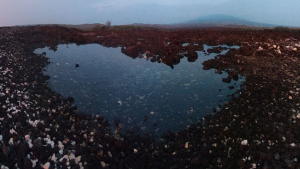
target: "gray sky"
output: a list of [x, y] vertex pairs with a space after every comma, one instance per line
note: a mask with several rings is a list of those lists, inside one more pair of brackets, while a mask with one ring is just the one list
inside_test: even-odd
[[281, 25], [300, 26], [300, 0], [210, 0], [124, 0], [0, 0], [0, 26], [28, 25], [29, 24], [73, 24], [96, 23], [104, 23], [108, 20], [112, 21], [112, 25], [139, 23], [162, 24], [176, 23], [193, 19], [202, 16], [214, 14], [225, 14], [253, 21]]

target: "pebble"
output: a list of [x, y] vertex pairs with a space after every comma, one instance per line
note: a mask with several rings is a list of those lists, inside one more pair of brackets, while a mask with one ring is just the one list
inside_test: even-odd
[[248, 140], [244, 140], [240, 143], [243, 145], [248, 145]]
[[189, 148], [189, 144], [190, 143], [186, 142], [184, 147], [187, 149]]

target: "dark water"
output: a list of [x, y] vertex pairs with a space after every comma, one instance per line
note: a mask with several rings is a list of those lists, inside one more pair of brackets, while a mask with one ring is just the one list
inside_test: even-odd
[[[77, 46], [74, 43], [70, 45], [59, 45], [56, 52], [46, 49], [36, 49], [36, 53], [46, 52], [52, 63], [48, 66], [45, 73], [51, 77], [49, 81], [51, 88], [55, 91], [66, 97], [71, 96], [75, 98], [74, 104], [78, 106], [78, 110], [85, 113], [91, 113], [102, 115], [114, 124], [114, 119], [119, 118], [124, 130], [131, 128], [136, 128], [143, 132], [152, 131], [159, 134], [170, 129], [174, 131], [185, 128], [188, 125], [195, 123], [206, 115], [212, 113], [214, 107], [218, 111], [218, 106], [229, 100], [227, 96], [233, 94], [239, 87], [242, 80], [237, 81], [233, 81], [229, 84], [223, 83], [222, 78], [227, 78], [227, 73], [220, 74], [216, 74], [214, 70], [203, 70], [202, 62], [209, 59], [214, 58], [216, 54], [205, 56], [202, 52], [198, 52], [199, 57], [196, 62], [188, 62], [186, 58], [181, 59], [180, 63], [173, 69], [166, 65], [161, 63], [153, 63], [144, 59], [133, 59], [121, 53], [121, 48], [108, 48], [95, 44]], [[234, 90], [229, 90], [228, 86], [235, 86]], [[75, 63], [79, 63], [79, 67], [75, 68]], [[205, 50], [209, 47], [205, 45]]]

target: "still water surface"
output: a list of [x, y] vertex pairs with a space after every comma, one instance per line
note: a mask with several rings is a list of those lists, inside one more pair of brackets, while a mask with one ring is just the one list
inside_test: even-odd
[[[36, 49], [34, 53], [41, 53], [45, 51], [51, 62], [46, 69], [45, 74], [50, 76], [49, 84], [53, 90], [65, 97], [71, 96], [75, 98], [74, 104], [77, 105], [79, 111], [86, 113], [104, 115], [113, 125], [115, 118], [119, 118], [124, 130], [131, 129], [138, 129], [142, 132], [152, 131], [160, 135], [168, 130], [175, 131], [185, 128], [188, 125], [195, 123], [206, 115], [212, 113], [214, 108], [218, 111], [220, 109], [217, 105], [221, 105], [230, 100], [228, 96], [236, 92], [243, 80], [233, 81], [229, 84], [223, 83], [222, 78], [227, 78], [227, 73], [220, 74], [216, 74], [214, 70], [203, 70], [203, 61], [216, 57], [216, 54], [204, 55], [203, 52], [198, 51], [199, 58], [194, 62], [188, 62], [186, 58], [181, 59], [180, 63], [173, 69], [162, 63], [153, 63], [144, 59], [133, 59], [121, 53], [121, 48], [109, 48], [94, 44], [84, 45], [78, 46], [74, 44], [68, 45], [59, 45], [56, 52], [52, 51], [47, 48], [41, 49]], [[228, 89], [229, 86], [236, 86], [232, 91]], [[75, 63], [79, 64], [79, 67], [75, 68]], [[205, 49], [211, 47], [204, 45]]]

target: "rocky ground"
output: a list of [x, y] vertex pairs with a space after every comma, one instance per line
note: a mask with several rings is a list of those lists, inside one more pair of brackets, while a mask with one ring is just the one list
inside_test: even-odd
[[[283, 32], [268, 30], [215, 29], [191, 30], [121, 30], [117, 31], [109, 30], [101, 30], [93, 32], [87, 32], [55, 26], [35, 26], [33, 27], [18, 27], [0, 28], [0, 148], [0, 162], [3, 168], [150, 168], [286, 168], [300, 168], [300, 112], [299, 86], [300, 78], [300, 31]], [[48, 46], [55, 51], [57, 45], [67, 43], [85, 44], [96, 43], [109, 47], [122, 47], [121, 52], [131, 57], [145, 57], [153, 62], [161, 62], [173, 68], [185, 56], [192, 62], [198, 59], [196, 51], [203, 50], [203, 44], [214, 45], [240, 45], [241, 49], [231, 49], [227, 54], [218, 56], [214, 59], [203, 62], [204, 69], [215, 69], [217, 73], [226, 71], [230, 74], [222, 81], [227, 82], [236, 78], [238, 73], [246, 77], [243, 87], [239, 92], [239, 96], [234, 96], [231, 102], [225, 104], [220, 113], [206, 116], [201, 123], [189, 126], [183, 131], [165, 133], [160, 140], [156, 142], [150, 135], [140, 136], [132, 132], [125, 135], [118, 131], [110, 132], [110, 125], [120, 124], [109, 124], [102, 116], [77, 113], [76, 106], [70, 106], [74, 100], [72, 97], [64, 98], [51, 90], [46, 81], [49, 77], [44, 75], [42, 71], [49, 62], [48, 58], [44, 55], [33, 54], [34, 49]], [[225, 49], [216, 46], [211, 52], [219, 52]]]

